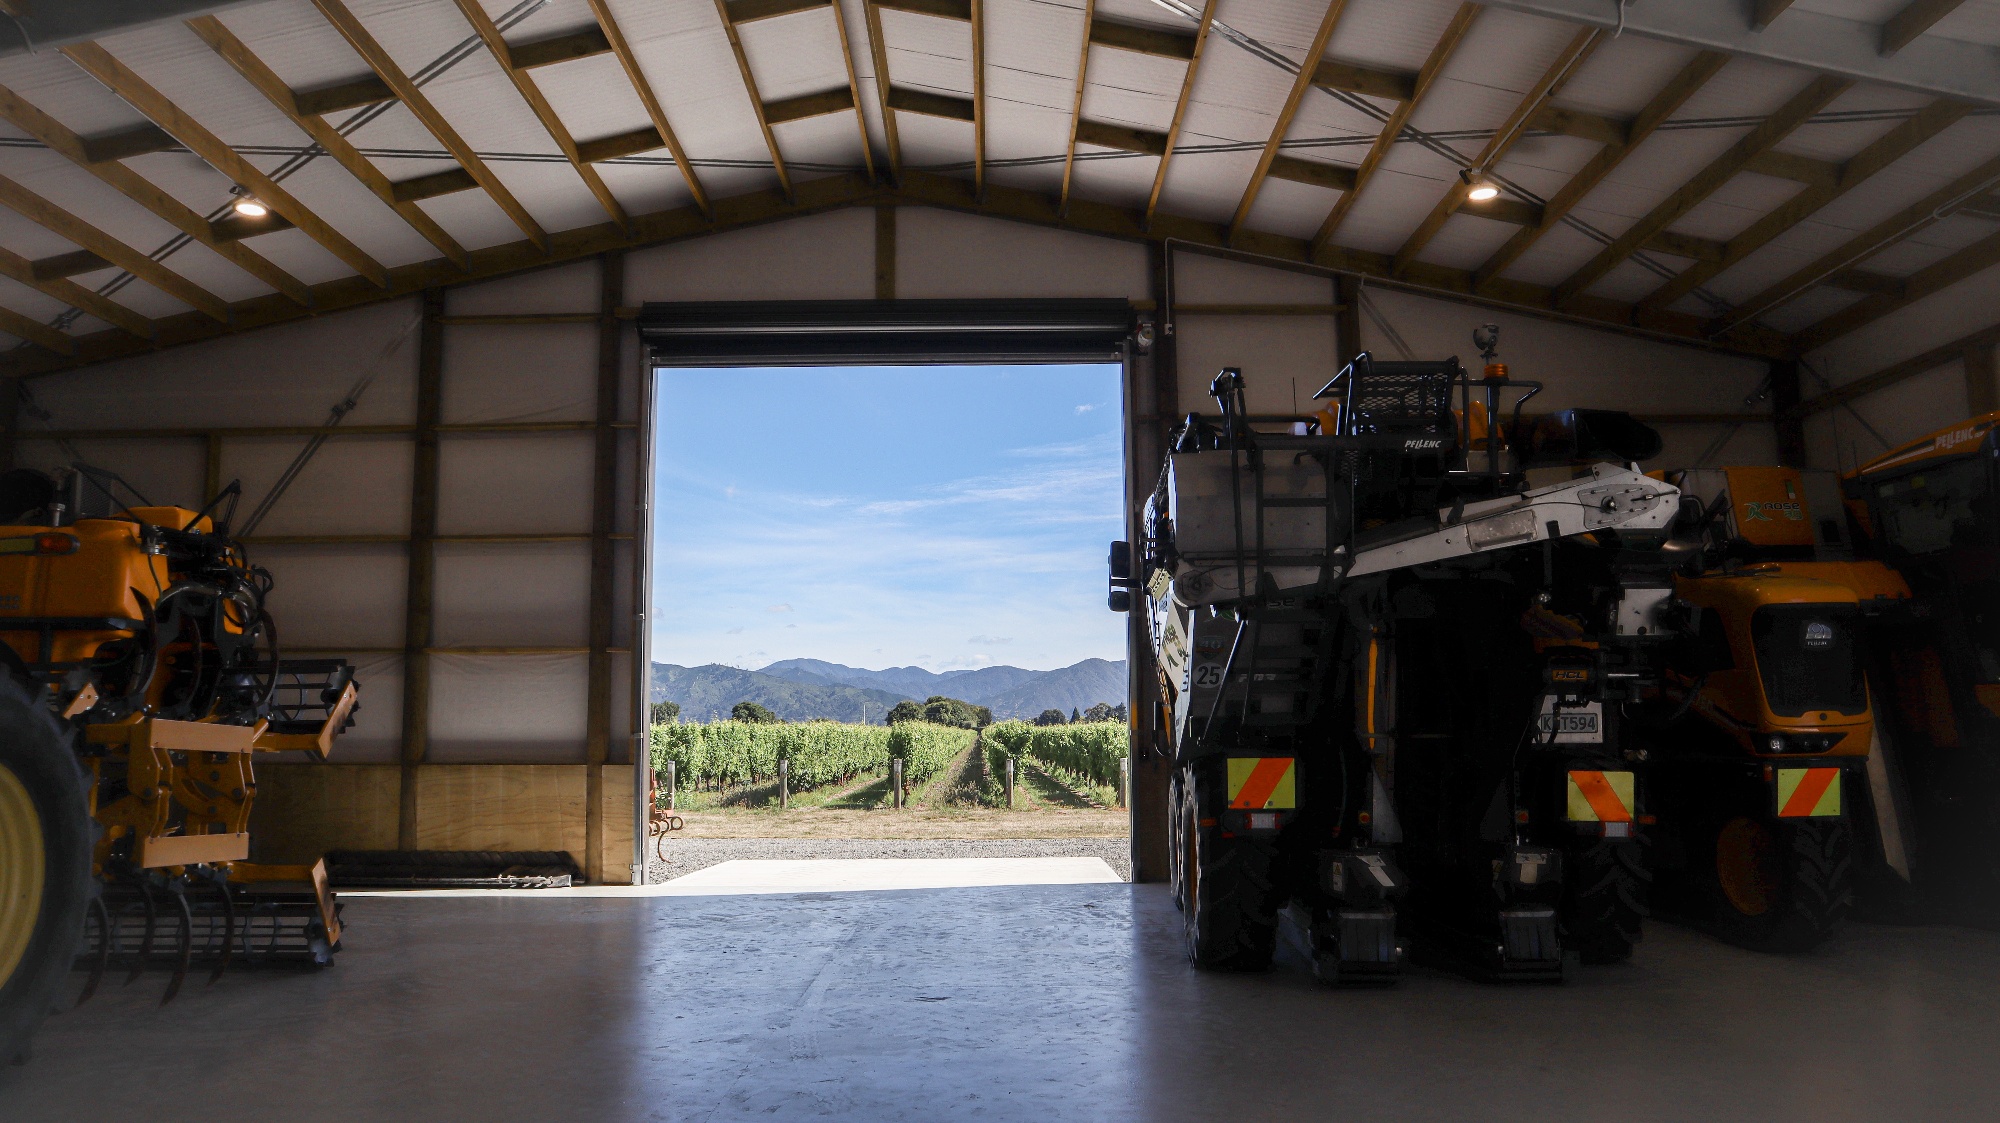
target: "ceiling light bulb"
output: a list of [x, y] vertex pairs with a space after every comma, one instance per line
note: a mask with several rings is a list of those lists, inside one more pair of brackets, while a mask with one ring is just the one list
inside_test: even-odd
[[250, 218], [261, 218], [269, 213], [267, 206], [251, 196], [244, 196], [233, 202], [233, 209], [239, 215]]
[[1473, 183], [1468, 192], [1468, 200], [1475, 202], [1485, 202], [1490, 201], [1498, 197], [1500, 193], [1498, 187], [1490, 183], [1481, 181]]

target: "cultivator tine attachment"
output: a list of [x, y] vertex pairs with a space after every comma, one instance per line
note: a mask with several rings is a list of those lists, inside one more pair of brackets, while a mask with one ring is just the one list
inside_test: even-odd
[[91, 957], [90, 974], [82, 991], [77, 1000], [77, 1006], [87, 1002], [94, 996], [104, 976], [110, 960], [112, 921], [101, 897], [93, 897], [90, 903], [87, 923], [95, 923], [97, 930], [97, 950]]
[[151, 954], [157, 917], [157, 909], [151, 888], [143, 879], [138, 882], [145, 919], [143, 934], [139, 942], [139, 946], [124, 984], [128, 986], [143, 974]]
[[235, 937], [235, 905], [226, 883], [217, 881], [213, 885], [218, 897], [223, 917], [223, 929], [217, 963], [210, 975], [208, 985], [216, 984], [226, 971], [231, 959]]
[[163, 1003], [179, 995], [196, 963], [207, 968], [211, 986], [234, 964], [328, 966], [338, 943], [338, 903], [324, 885], [323, 866], [278, 867], [236, 863], [228, 873], [192, 873], [160, 886], [145, 878], [108, 884], [94, 910], [96, 922], [75, 967], [93, 972], [84, 994], [94, 993], [98, 977], [114, 956], [129, 963], [128, 984], [154, 965], [156, 947], [166, 942], [164, 929], [169, 920], [173, 925], [172, 973]]
[[171, 1002], [178, 993], [185, 980], [192, 962], [193, 952], [194, 917], [185, 891], [177, 889], [171, 893], [177, 905], [179, 914], [178, 933], [180, 943], [174, 973], [161, 1000], [161, 1006]]

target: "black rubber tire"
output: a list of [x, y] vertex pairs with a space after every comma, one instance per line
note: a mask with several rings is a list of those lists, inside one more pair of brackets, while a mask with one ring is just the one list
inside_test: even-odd
[[1719, 888], [1714, 895], [1714, 921], [1717, 934], [1730, 942], [1755, 950], [1771, 952], [1801, 952], [1827, 941], [1841, 926], [1854, 905], [1854, 867], [1851, 831], [1842, 819], [1799, 818], [1764, 822], [1764, 827], [1775, 835], [1775, 898], [1771, 906], [1758, 916], [1742, 913]]
[[1205, 808], [1220, 808], [1221, 801], [1206, 791], [1199, 771], [1190, 769], [1183, 782], [1180, 859], [1184, 884], [1184, 934], [1189, 957], [1196, 967], [1212, 971], [1249, 972], [1268, 970], [1274, 954], [1281, 897], [1274, 885], [1274, 850], [1242, 836], [1225, 838], [1218, 827], [1199, 825]]
[[1596, 839], [1569, 849], [1563, 897], [1559, 915], [1565, 948], [1576, 951], [1584, 964], [1600, 965], [1627, 961], [1641, 937], [1652, 877], [1641, 836], [1619, 839]]
[[1184, 812], [1181, 776], [1177, 773], [1170, 780], [1167, 808], [1167, 824], [1169, 848], [1169, 876], [1171, 897], [1176, 909], [1185, 909], [1185, 879], [1183, 868], [1182, 823]]
[[21, 784], [38, 819], [45, 859], [40, 897], [32, 906], [36, 917], [23, 955], [0, 985], [0, 1064], [25, 1060], [31, 1034], [55, 1004], [83, 941], [86, 909], [97, 888], [91, 873], [91, 828], [80, 770], [75, 755], [49, 712], [10, 677], [0, 675], [0, 766]]

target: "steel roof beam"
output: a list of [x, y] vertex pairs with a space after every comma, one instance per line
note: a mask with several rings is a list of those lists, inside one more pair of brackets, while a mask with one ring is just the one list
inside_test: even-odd
[[1882, 56], [1883, 28], [1873, 23], [1793, 8], [1760, 29], [1756, 23], [1759, 6], [1740, 0], [1660, 0], [1626, 5], [1604, 0], [1477, 0], [1485, 5], [1611, 30], [1622, 26], [1624, 33], [1803, 68], [1856, 81], [1882, 84], [1989, 105], [2000, 105], [2000, 54], [1988, 45], [1923, 34], [1889, 57]]

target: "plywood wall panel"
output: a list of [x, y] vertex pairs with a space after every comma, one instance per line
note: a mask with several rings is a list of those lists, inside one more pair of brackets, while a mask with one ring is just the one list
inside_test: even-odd
[[275, 863], [304, 863], [314, 861], [335, 849], [395, 849], [401, 769], [393, 765], [267, 764], [260, 761], [257, 766], [258, 790], [252, 807], [252, 860]]

